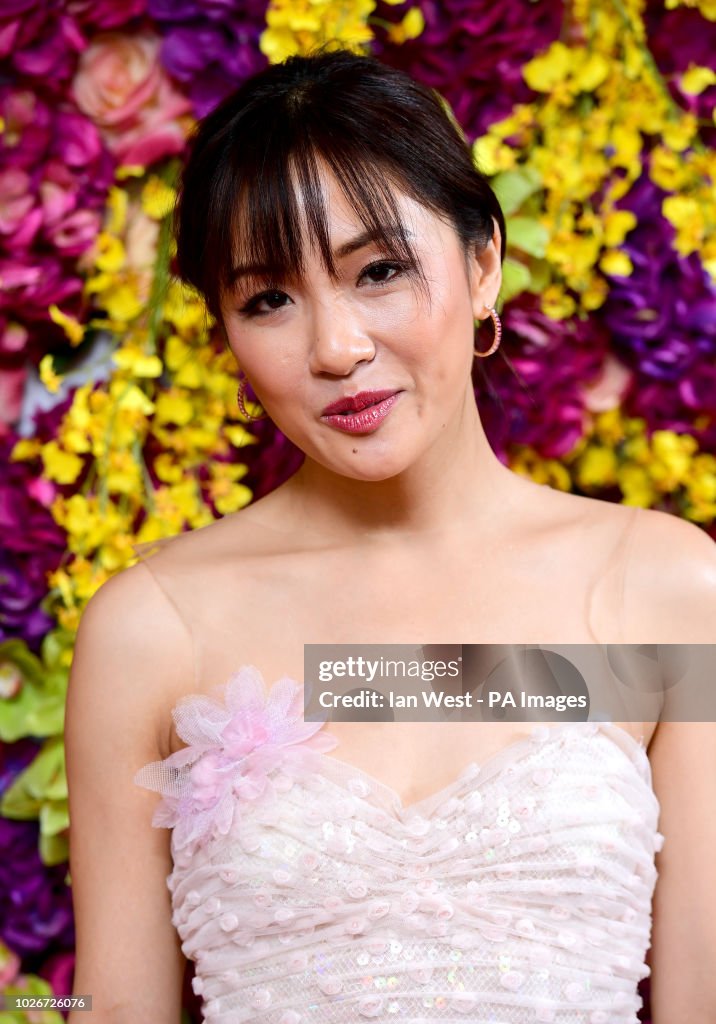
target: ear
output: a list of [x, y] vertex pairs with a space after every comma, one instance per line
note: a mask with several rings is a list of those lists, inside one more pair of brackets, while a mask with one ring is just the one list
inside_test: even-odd
[[493, 215], [493, 236], [484, 249], [479, 254], [471, 253], [469, 257], [470, 285], [473, 315], [475, 319], [483, 320], [487, 316], [486, 306], [494, 307], [502, 282], [502, 270], [500, 257], [501, 245], [501, 234], [499, 226]]

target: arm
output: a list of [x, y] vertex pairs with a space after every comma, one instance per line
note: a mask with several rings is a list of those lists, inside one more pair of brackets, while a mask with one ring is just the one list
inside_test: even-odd
[[[191, 670], [190, 636], [144, 565], [138, 564], [103, 583], [84, 610], [76, 640], [67, 697], [65, 735], [70, 814], [70, 869], [77, 940], [73, 994], [92, 994], [94, 1020], [106, 1024], [134, 1024], [138, 1021], [179, 1024], [185, 961], [171, 917], [171, 902], [166, 880], [172, 868], [169, 830], [151, 827], [151, 815], [159, 797], [133, 783], [134, 773], [145, 763], [162, 757], [159, 731], [164, 729], [170, 681]], [[85, 1012], [70, 1013], [68, 1024], [85, 1024]]]
[[[658, 875], [654, 898], [654, 913], [650, 956], [652, 1024], [674, 1024], [688, 1021], [700, 1024], [716, 1020], [716, 777], [716, 722], [659, 721], [648, 751], [655, 791], [661, 806], [659, 827], [665, 838], [663, 849], [655, 856]], [[633, 549], [626, 594], [628, 634], [632, 642], [716, 644], [716, 545], [700, 527], [664, 513], [651, 511], [643, 515]]]

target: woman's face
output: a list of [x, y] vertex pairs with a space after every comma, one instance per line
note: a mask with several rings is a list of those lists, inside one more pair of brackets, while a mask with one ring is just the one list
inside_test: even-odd
[[[222, 311], [228, 344], [270, 418], [306, 455], [334, 472], [357, 479], [382, 480], [404, 471], [460, 421], [466, 402], [474, 403], [471, 380], [475, 317], [485, 317], [485, 304], [493, 305], [500, 287], [499, 228], [481, 257], [471, 257], [468, 268], [456, 231], [402, 193], [397, 194], [400, 211], [430, 288], [430, 301], [418, 288], [409, 270], [389, 261], [376, 242], [352, 245], [366, 230], [328, 170], [322, 165], [330, 239], [338, 272], [337, 281], [330, 278], [315, 249], [306, 247], [306, 277], [267, 290], [268, 283], [239, 277], [233, 291], [224, 295]], [[361, 413], [326, 415], [326, 406], [362, 392], [387, 392], [392, 396]]]

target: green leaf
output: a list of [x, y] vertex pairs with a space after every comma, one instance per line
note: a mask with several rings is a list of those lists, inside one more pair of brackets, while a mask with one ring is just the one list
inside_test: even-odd
[[533, 167], [523, 166], [498, 173], [492, 178], [490, 183], [496, 194], [501, 207], [506, 218], [519, 209], [526, 199], [542, 186], [542, 180], [537, 170]]
[[[28, 650], [24, 641], [12, 640], [0, 644], [0, 681], [3, 674], [8, 678], [19, 671], [22, 681], [17, 693], [0, 701], [0, 741], [10, 743], [27, 736], [41, 737], [62, 735], [64, 724], [68, 670], [63, 666], [61, 657], [57, 659], [57, 664], [43, 664], [33, 653]], [[47, 653], [58, 653], [50, 647]]]
[[16, 777], [0, 799], [0, 814], [16, 820], [29, 820], [40, 817], [41, 809], [44, 803], [67, 798], [67, 784], [64, 760], [64, 745], [61, 738], [54, 737], [46, 741], [34, 759], [22, 773]]
[[515, 296], [528, 289], [531, 279], [529, 269], [523, 264], [507, 256], [503, 262], [502, 271], [502, 284], [500, 290], [500, 295], [501, 301], [505, 303]]
[[535, 220], [527, 217], [516, 216], [509, 219], [506, 223], [506, 233], [508, 246], [513, 246], [530, 255], [540, 258], [545, 256], [546, 245], [549, 238], [549, 233], [546, 228]]
[[52, 803], [45, 803], [42, 807], [40, 813], [40, 824], [43, 833], [49, 837], [54, 836], [59, 834], [69, 827], [69, 822], [68, 801], [66, 800], [58, 800]]
[[67, 862], [69, 858], [69, 843], [66, 835], [49, 835], [41, 834], [38, 847], [40, 856], [44, 864], [49, 866], [53, 866]]

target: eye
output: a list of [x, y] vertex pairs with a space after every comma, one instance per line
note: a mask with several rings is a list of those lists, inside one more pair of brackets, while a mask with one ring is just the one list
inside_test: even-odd
[[[281, 308], [283, 304], [282, 300], [289, 298], [285, 293], [277, 289], [270, 289], [253, 296], [239, 311], [246, 316], [263, 316], [270, 315], [271, 312]], [[267, 311], [258, 309], [259, 304], [265, 301], [270, 307]]]
[[[372, 263], [364, 268], [360, 275], [359, 280], [369, 274], [378, 274], [380, 279], [371, 278], [372, 283], [378, 285], [388, 283], [401, 273], [406, 269], [405, 264], [395, 261], [390, 261], [381, 260]], [[381, 280], [379, 275], [385, 275], [385, 273], [391, 271], [395, 272], [389, 277], [383, 276]]]

